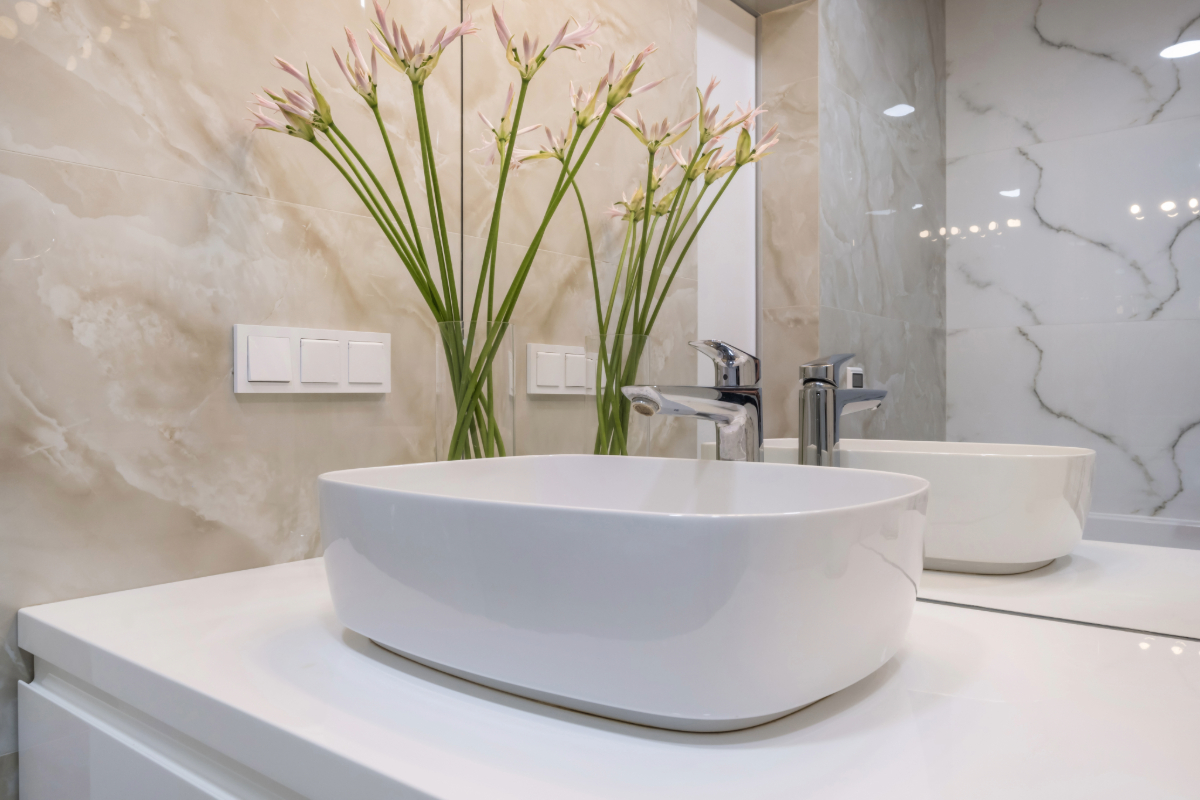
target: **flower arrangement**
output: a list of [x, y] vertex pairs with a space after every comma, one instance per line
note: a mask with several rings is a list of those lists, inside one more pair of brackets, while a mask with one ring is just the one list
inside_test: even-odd
[[[499, 177], [478, 280], [471, 298], [459, 297], [426, 105], [425, 86], [446, 49], [458, 39], [478, 33], [469, 12], [460, 24], [444, 28], [428, 42], [415, 39], [375, 1], [370, 57], [365, 57], [354, 34], [346, 28], [347, 54], [333, 53], [341, 74], [372, 111], [387, 152], [400, 208], [380, 177], [336, 123], [329, 104], [310, 74], [277, 57], [276, 64], [302, 85], [255, 96], [254, 128], [287, 134], [312, 144], [352, 187], [410, 275], [439, 328], [455, 406], [455, 421], [445, 457], [452, 459], [501, 456], [509, 451], [496, 416], [492, 371], [496, 356], [549, 224], [569, 192], [576, 196], [583, 219], [595, 293], [597, 322], [602, 338], [609, 333], [650, 334], [669, 287], [698, 231], [739, 169], [760, 159], [773, 143], [774, 128], [757, 146], [752, 143], [749, 125], [762, 110], [747, 106], [718, 119], [718, 109], [707, 107], [716, 80], [700, 95], [700, 112], [680, 122], [647, 124], [639, 112], [633, 120], [621, 108], [626, 101], [659, 85], [660, 80], [633, 87], [655, 47], [652, 43], [619, 67], [614, 53], [592, 91], [569, 85], [569, 123], [558, 135], [545, 128], [548, 143], [536, 150], [517, 149], [517, 139], [542, 125], [520, 126], [529, 84], [555, 52], [601, 49], [592, 38], [599, 28], [593, 20], [581, 25], [569, 19], [544, 47], [526, 32], [518, 39], [494, 5], [491, 13], [496, 34], [520, 83], [510, 85], [496, 125], [480, 111], [486, 130], [483, 147], [489, 166], [499, 161]], [[604, 311], [591, 233], [576, 176], [610, 117], [624, 124], [648, 150], [646, 181], [609, 213], [626, 223], [624, 246]], [[497, 293], [496, 268], [500, 221], [508, 176], [524, 163], [553, 159], [560, 163], [558, 178], [537, 229], [508, 287]], [[424, 193], [432, 230], [430, 247], [419, 229], [412, 202], [379, 107], [379, 60], [409, 78], [418, 131]], [[624, 453], [629, 407], [620, 392], [620, 379], [635, 374], [640, 352], [615, 360], [606, 351], [601, 368], [605, 385], [596, 393], [601, 432], [597, 437], [596, 452]], [[700, 119], [700, 143], [685, 155], [674, 147]], [[665, 178], [678, 166], [683, 172], [679, 185], [659, 196]], [[735, 148], [723, 155], [722, 137], [740, 127]], [[700, 205], [711, 184], [724, 179], [708, 206]], [[666, 148], [672, 159], [656, 167], [656, 158]], [[688, 205], [694, 183], [703, 179], [701, 189]], [[623, 298], [615, 320], [612, 316], [618, 292]], [[699, 220], [688, 228], [699, 209]]]

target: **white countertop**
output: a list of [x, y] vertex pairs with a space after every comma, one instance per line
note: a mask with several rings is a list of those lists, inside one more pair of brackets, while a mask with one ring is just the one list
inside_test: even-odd
[[920, 598], [1191, 638], [1200, 640], [1200, 551], [1084, 540], [1070, 554], [1039, 570], [1015, 575], [973, 575], [925, 570], [921, 579]]
[[838, 798], [1040, 799], [1193, 798], [1200, 794], [1200, 643], [918, 602], [904, 649], [868, 679], [793, 715], [757, 728], [725, 734], [686, 734], [643, 728], [550, 707], [453, 678], [400, 658], [341, 628], [334, 617], [320, 559], [24, 609], [19, 616], [20, 645], [31, 653], [309, 798], [334, 800], [409, 797], [414, 789], [434, 798]]

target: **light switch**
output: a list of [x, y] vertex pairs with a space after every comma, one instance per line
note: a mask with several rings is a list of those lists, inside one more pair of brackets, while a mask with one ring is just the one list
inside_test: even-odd
[[564, 357], [562, 353], [538, 352], [536, 362], [537, 385], [547, 387], [558, 387], [563, 385], [564, 373]]
[[387, 374], [387, 366], [385, 348], [383, 344], [378, 342], [367, 342], [349, 341], [348, 346], [348, 379], [350, 383], [361, 384], [382, 384]]
[[300, 378], [302, 383], [338, 383], [341, 377], [340, 360], [340, 344], [337, 340], [323, 339], [311, 339], [301, 338], [300, 343]]
[[586, 363], [585, 356], [581, 354], [565, 354], [565, 385], [568, 387], [584, 387], [586, 376]]
[[259, 336], [249, 336], [247, 348], [247, 373], [249, 382], [291, 382], [290, 338], [282, 337]]

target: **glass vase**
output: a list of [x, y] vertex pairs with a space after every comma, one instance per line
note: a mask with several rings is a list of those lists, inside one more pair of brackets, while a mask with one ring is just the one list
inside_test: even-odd
[[631, 414], [631, 404], [621, 391], [624, 386], [652, 384], [654, 361], [650, 336], [633, 334], [609, 334], [604, 336], [594, 335], [585, 337], [585, 355], [588, 372], [587, 391], [593, 406], [593, 419], [595, 423], [594, 454], [649, 456], [653, 419]]
[[435, 389], [435, 438], [438, 461], [507, 456], [515, 453], [515, 371], [513, 325], [509, 323], [477, 321], [451, 321], [438, 324]]

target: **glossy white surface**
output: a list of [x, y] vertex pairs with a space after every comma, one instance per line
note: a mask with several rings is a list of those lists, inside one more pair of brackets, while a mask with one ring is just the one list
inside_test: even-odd
[[1083, 540], [1072, 553], [1043, 568], [1022, 574], [1006, 576], [968, 575], [926, 571], [921, 582], [920, 597], [930, 599], [1200, 639], [1200, 551]]
[[[1091, 486], [1095, 453], [1087, 449], [1025, 445], [844, 439], [840, 443], [840, 458], [843, 468], [879, 470], [920, 476], [930, 482], [925, 554], [925, 568], [975, 572], [1004, 573], [1022, 572], [1069, 553], [1081, 539], [1091, 500]], [[771, 439], [764, 442], [767, 462], [796, 464], [798, 456], [797, 439]]]
[[[947, 439], [1010, 442], [1032, 441], [1096, 449], [1095, 511], [1200, 522], [1200, 372], [1190, 367], [1200, 344], [1200, 56], [1169, 60], [1158, 55], [1166, 44], [1200, 37], [1195, 0], [1007, 0], [947, 0], [947, 226], [953, 230], [947, 248]], [[1132, 363], [1149, 384], [1127, 379]]]
[[880, 668], [900, 646], [911, 613], [920, 572], [927, 482], [916, 478], [871, 472], [693, 460], [578, 456], [533, 456], [495, 460], [422, 464], [327, 473], [319, 483], [325, 561], [335, 608], [343, 625], [393, 650], [474, 680], [566, 706], [650, 725], [687, 730], [728, 730], [753, 725], [823, 698]]
[[439, 800], [619, 798], [897, 800], [1003, 799], [1088, 800], [1195, 797], [1200, 778], [1194, 743], [1200, 739], [1200, 644], [920, 603], [902, 649], [883, 670], [808, 709], [758, 728], [725, 734], [682, 734], [609, 721], [497, 692], [406, 661], [345, 630], [335, 618], [319, 559], [27, 609], [20, 614], [21, 646], [216, 752], [237, 759], [251, 777], [263, 776], [310, 800], [382, 800], [421, 795]]

